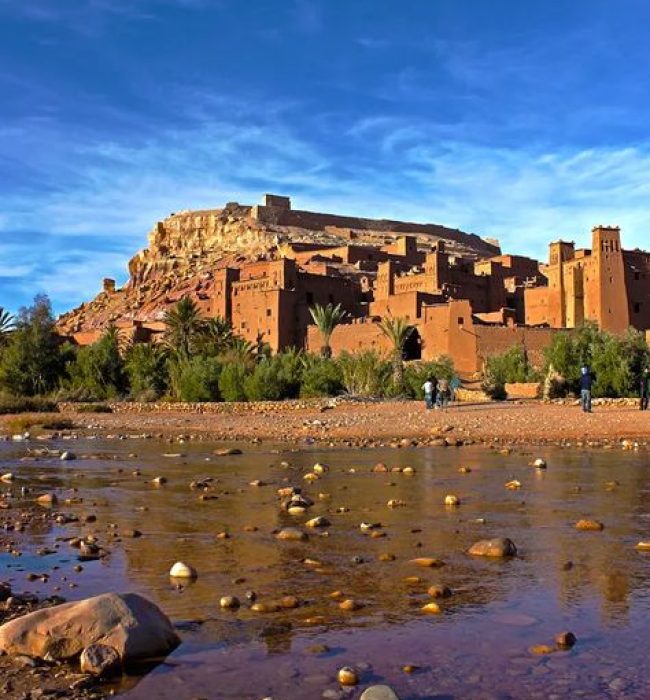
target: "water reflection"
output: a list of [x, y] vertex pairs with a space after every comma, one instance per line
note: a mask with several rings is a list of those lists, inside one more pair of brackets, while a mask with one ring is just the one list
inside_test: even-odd
[[[550, 467], [544, 472], [530, 467], [531, 453], [500, 454], [482, 448], [397, 450], [272, 451], [263, 447], [247, 447], [241, 456], [216, 457], [208, 444], [184, 445], [185, 457], [165, 458], [169, 445], [151, 441], [77, 444], [80, 460], [63, 464], [55, 459], [21, 462], [26, 447], [0, 444], [0, 459], [19, 479], [13, 490], [25, 485], [82, 500], [60, 508], [79, 517], [81, 522], [63, 527], [41, 524], [14, 536], [25, 553], [18, 572], [15, 559], [0, 558], [1, 575], [46, 594], [59, 585], [70, 599], [108, 590], [136, 590], [154, 599], [176, 621], [192, 621], [182, 627], [185, 642], [170, 659], [127, 694], [127, 698], [178, 698], [178, 688], [187, 683], [187, 696], [259, 698], [272, 694], [286, 700], [319, 697], [333, 682], [337, 665], [365, 661], [364, 683], [374, 676], [386, 679], [406, 697], [547, 697], [549, 693], [581, 692], [587, 697], [646, 697], [647, 684], [641, 671], [650, 634], [640, 622], [650, 609], [649, 556], [634, 551], [635, 542], [648, 538], [649, 511], [645, 453], [540, 450]], [[52, 558], [30, 556], [37, 547], [55, 543], [58, 536], [94, 533], [112, 551], [110, 559], [89, 563], [81, 574], [73, 571], [74, 561], [64, 543]], [[260, 616], [245, 605], [234, 613], [219, 610], [219, 596], [232, 593], [245, 602], [247, 591], [254, 591], [259, 601], [273, 601], [292, 594], [303, 602], [299, 608]], [[470, 558], [465, 551], [475, 540], [504, 535], [514, 539], [521, 555], [510, 562]], [[276, 489], [300, 484], [316, 503], [305, 516], [292, 516], [280, 510]], [[320, 515], [332, 521], [326, 535], [315, 529], [307, 542], [279, 542], [273, 532]], [[527, 647], [551, 641], [556, 631], [572, 628], [581, 641], [573, 652], [531, 658]], [[428, 601], [427, 588], [436, 582], [450, 586], [455, 596], [442, 602], [443, 614], [424, 618], [419, 608]], [[180, 559], [199, 571], [197, 581], [179, 586], [167, 576], [170, 566]], [[343, 612], [329, 595], [336, 590], [364, 604], [359, 612]], [[308, 486], [301, 477], [318, 460], [331, 466], [326, 477]], [[586, 516], [606, 523], [603, 532], [577, 532], [572, 524]], [[414, 466], [415, 475], [370, 472], [378, 460], [391, 466]], [[49, 583], [24, 581], [24, 572], [42, 571], [57, 565]], [[436, 557], [446, 564], [429, 570], [409, 563], [415, 557]], [[384, 537], [374, 537], [358, 528], [361, 521], [381, 523]], [[208, 492], [190, 489], [190, 481], [212, 478]], [[461, 507], [446, 508], [442, 501], [450, 493], [460, 497]], [[337, 653], [307, 653], [316, 640]], [[422, 671], [408, 676], [399, 669], [406, 663], [418, 664]], [[508, 491], [503, 484], [513, 478], [523, 483], [520, 491]], [[168, 484], [155, 488], [150, 479], [166, 475]], [[387, 508], [390, 499], [405, 501], [405, 507]], [[130, 530], [142, 531], [140, 539], [122, 536]], [[82, 523], [86, 515], [97, 515], [96, 523]], [[458, 472], [461, 465], [472, 468], [466, 475]], [[213, 693], [217, 678], [222, 690]]]

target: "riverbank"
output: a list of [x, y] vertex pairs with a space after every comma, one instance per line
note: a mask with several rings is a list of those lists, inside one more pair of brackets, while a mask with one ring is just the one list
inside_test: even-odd
[[[453, 405], [444, 411], [426, 410], [421, 402], [411, 401], [374, 402], [321, 400], [317, 401], [291, 401], [265, 404], [166, 405], [116, 404], [112, 413], [79, 414], [73, 405], [65, 407], [57, 417], [70, 419], [73, 428], [65, 432], [75, 435], [104, 437], [133, 436], [180, 437], [229, 442], [271, 441], [277, 443], [365, 446], [420, 444], [433, 445], [496, 444], [500, 445], [539, 444], [573, 444], [598, 447], [617, 446], [626, 441], [644, 446], [650, 445], [650, 412], [640, 412], [632, 401], [595, 406], [593, 414], [585, 414], [575, 405], [534, 401]], [[24, 416], [0, 416], [0, 433], [9, 436], [31, 418]]]

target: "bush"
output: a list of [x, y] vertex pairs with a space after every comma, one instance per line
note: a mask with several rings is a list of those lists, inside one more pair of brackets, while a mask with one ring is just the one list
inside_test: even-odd
[[244, 385], [247, 373], [244, 364], [232, 362], [224, 365], [220, 375], [218, 384], [219, 390], [224, 401], [231, 402], [246, 401], [246, 394]]
[[154, 401], [165, 393], [169, 383], [169, 377], [165, 350], [159, 345], [139, 343], [130, 346], [125, 359], [125, 369], [130, 389], [131, 396], [140, 400]]
[[127, 384], [123, 361], [119, 349], [119, 338], [117, 329], [113, 327], [108, 329], [101, 339], [95, 343], [78, 350], [75, 360], [67, 366], [72, 388], [85, 391], [90, 398], [97, 399], [115, 398], [125, 393]]
[[201, 356], [197, 356], [189, 359], [179, 359], [173, 363], [173, 383], [175, 387], [176, 396], [179, 400], [189, 402], [202, 402], [217, 401], [221, 398], [220, 387], [220, 378], [222, 371], [222, 366], [214, 359]]
[[600, 330], [591, 322], [572, 332], [556, 334], [545, 353], [547, 367], [552, 367], [565, 381], [564, 386], [566, 391], [575, 393], [579, 391], [580, 368], [586, 364], [590, 367], [595, 377], [593, 392], [594, 397], [617, 397], [635, 395], [641, 370], [650, 363], [650, 355], [644, 334], [631, 328], [622, 338]]
[[90, 403], [85, 403], [79, 405], [75, 407], [76, 413], [93, 414], [101, 414], [112, 413], [113, 409], [106, 404]]
[[0, 389], [4, 389], [15, 396], [32, 396], [46, 393], [56, 388], [64, 374], [64, 363], [58, 337], [55, 332], [53, 315], [49, 299], [44, 296], [37, 296], [32, 307], [21, 309], [15, 327], [0, 355]]
[[390, 362], [380, 357], [377, 352], [370, 350], [354, 354], [342, 353], [338, 360], [343, 386], [346, 392], [351, 395], [365, 397], [379, 397], [384, 396], [386, 389], [390, 382], [392, 374], [392, 367]]
[[17, 397], [7, 393], [0, 393], [0, 414], [39, 413], [50, 412], [56, 412], [58, 409], [55, 401], [41, 397]]
[[323, 358], [322, 356], [309, 355], [304, 358], [304, 365], [302, 373], [302, 381], [300, 389], [300, 397], [305, 398], [331, 396], [335, 396], [341, 393], [343, 389], [341, 368], [338, 363], [330, 359]]
[[287, 393], [287, 385], [285, 379], [282, 375], [281, 370], [280, 363], [272, 359], [263, 359], [258, 363], [252, 373], [247, 376], [244, 381], [244, 388], [246, 399], [250, 401], [262, 401], [266, 400], [275, 401], [285, 398]]

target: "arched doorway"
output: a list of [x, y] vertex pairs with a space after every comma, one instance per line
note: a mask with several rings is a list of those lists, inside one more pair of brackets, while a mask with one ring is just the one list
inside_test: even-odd
[[422, 349], [422, 342], [420, 334], [416, 328], [412, 328], [405, 342], [403, 350], [403, 358], [405, 361], [412, 360], [417, 360], [421, 359]]

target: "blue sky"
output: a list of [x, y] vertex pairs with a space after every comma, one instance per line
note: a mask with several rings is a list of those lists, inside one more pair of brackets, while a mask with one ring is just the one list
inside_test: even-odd
[[650, 41], [650, 4], [643, 0], [557, 0], [545, 3], [519, 0], [34, 0], [0, 0], [0, 305], [14, 310], [40, 292], [49, 293], [59, 313], [95, 295], [104, 275], [125, 281], [127, 259], [145, 244], [151, 224], [175, 210], [219, 206], [231, 199], [254, 204], [265, 191], [291, 195], [297, 208], [440, 223], [500, 239], [504, 249], [544, 258], [548, 239], [563, 237], [588, 246], [590, 226], [602, 222], [622, 225], [625, 247], [650, 247]]

